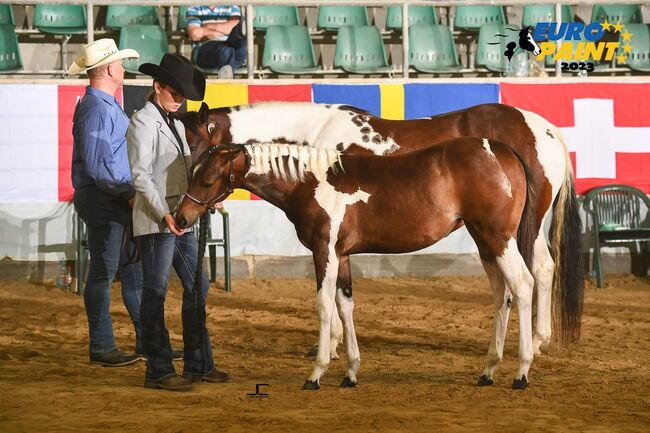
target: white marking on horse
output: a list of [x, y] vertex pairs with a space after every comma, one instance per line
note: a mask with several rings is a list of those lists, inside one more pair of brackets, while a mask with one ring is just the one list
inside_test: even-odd
[[355, 113], [340, 108], [342, 105], [330, 105], [307, 103], [280, 103], [274, 102], [243, 106], [237, 111], [230, 111], [230, 130], [233, 143], [260, 142], [270, 142], [280, 139], [290, 143], [301, 144], [305, 143], [314, 147], [333, 149], [341, 142], [344, 149], [354, 144], [369, 150], [378, 155], [390, 154], [400, 148], [392, 137], [383, 137], [368, 124], [369, 116]]
[[198, 163], [200, 164], [196, 164], [196, 166], [194, 168], [192, 175], [193, 178], [199, 170], [201, 168], [202, 164]]
[[[330, 227], [328, 247], [328, 258], [325, 273], [317, 299], [317, 308], [321, 323], [321, 328], [329, 330], [334, 310], [336, 291], [336, 282], [338, 274], [339, 260], [335, 250], [335, 246], [338, 240], [339, 230], [345, 215], [346, 207], [360, 201], [367, 204], [370, 194], [359, 189], [352, 194], [336, 191], [334, 187], [325, 180], [321, 180], [314, 192], [314, 197], [317, 202], [330, 217]], [[320, 332], [319, 349], [315, 366], [309, 378], [310, 381], [318, 381], [330, 363], [329, 332]], [[359, 364], [358, 347], [357, 353], [352, 356], [354, 360], [348, 371], [352, 380], [356, 381], [356, 372]], [[344, 314], [351, 314], [351, 310], [345, 309]]]
[[500, 167], [498, 168], [500, 175], [500, 182], [501, 188], [507, 193], [508, 197], [512, 198], [512, 189], [511, 184], [508, 178], [504, 172], [498, 160], [495, 155], [492, 151], [488, 138], [483, 138], [483, 147], [488, 154], [490, 155], [493, 160]]

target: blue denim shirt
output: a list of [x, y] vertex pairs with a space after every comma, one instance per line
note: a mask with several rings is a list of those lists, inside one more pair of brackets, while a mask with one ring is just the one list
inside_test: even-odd
[[134, 197], [135, 191], [131, 183], [131, 175], [127, 152], [126, 136], [129, 120], [115, 97], [110, 95], [103, 91], [88, 86], [84, 96], [76, 108], [73, 123], [73, 136], [72, 183], [74, 188], [78, 189], [94, 185], [107, 193], [127, 199]]

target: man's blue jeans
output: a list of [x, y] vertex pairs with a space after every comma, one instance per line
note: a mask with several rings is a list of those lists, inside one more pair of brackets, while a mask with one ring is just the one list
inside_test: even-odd
[[195, 48], [193, 55], [195, 64], [201, 68], [212, 69], [219, 69], [226, 65], [230, 65], [234, 70], [244, 65], [247, 57], [246, 40], [233, 42], [226, 41], [208, 41]]
[[[89, 326], [89, 348], [91, 354], [100, 354], [110, 352], [116, 349], [110, 312], [110, 291], [113, 280], [119, 268], [123, 300], [133, 323], [136, 335], [136, 352], [141, 353], [140, 301], [142, 294], [142, 270], [140, 262], [128, 263], [128, 255], [134, 255], [135, 242], [124, 239], [126, 228], [130, 223], [131, 211], [126, 200], [108, 194], [94, 187], [75, 190], [74, 199], [75, 207], [81, 218], [86, 222], [88, 231], [88, 247], [90, 255], [89, 271], [84, 289], [84, 300]], [[128, 254], [123, 246], [125, 241], [130, 249]]]
[[[142, 333], [144, 353], [147, 358], [146, 379], [157, 380], [175, 373], [172, 361], [172, 351], [168, 333], [164, 320], [164, 306], [170, 269], [172, 265], [183, 285], [182, 318], [184, 345], [184, 374], [203, 375], [210, 373], [214, 368], [210, 339], [205, 322], [205, 302], [208, 290], [208, 281], [206, 273], [202, 273], [199, 301], [195, 309], [193, 303], [193, 287], [198, 257], [198, 245], [194, 233], [190, 232], [178, 237], [170, 233], [160, 233], [141, 236], [137, 238], [141, 248], [144, 281], [141, 308]], [[201, 343], [195, 347], [190, 347], [189, 337], [195, 337]]]

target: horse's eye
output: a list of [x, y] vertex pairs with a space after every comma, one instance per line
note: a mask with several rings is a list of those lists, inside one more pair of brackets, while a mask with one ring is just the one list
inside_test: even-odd
[[215, 183], [213, 182], [208, 182], [210, 183], [204, 182], [202, 186], [205, 188], [209, 188]]

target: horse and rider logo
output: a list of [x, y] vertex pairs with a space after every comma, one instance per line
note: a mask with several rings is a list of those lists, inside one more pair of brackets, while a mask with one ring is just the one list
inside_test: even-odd
[[[521, 29], [509, 27], [505, 27], [505, 30], [512, 32], [518, 32], [518, 42], [511, 41], [506, 46], [506, 50], [504, 54], [510, 62], [516, 51], [520, 49], [531, 52], [536, 56], [540, 54], [541, 50], [531, 34], [528, 27]], [[498, 33], [494, 37], [500, 37], [507, 38], [510, 36]], [[492, 42], [488, 45], [497, 45], [502, 42]]]

